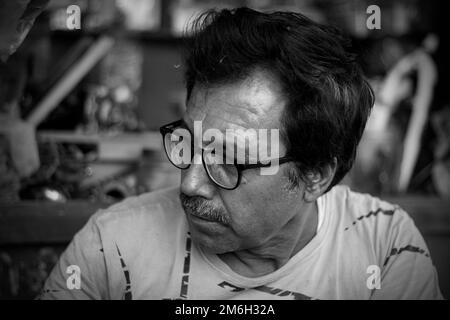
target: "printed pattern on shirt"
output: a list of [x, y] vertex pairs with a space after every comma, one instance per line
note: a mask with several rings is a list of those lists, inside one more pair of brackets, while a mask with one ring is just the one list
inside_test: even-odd
[[120, 259], [121, 267], [122, 267], [126, 282], [126, 286], [125, 291], [123, 295], [123, 300], [132, 300], [131, 283], [130, 278], [130, 274], [126, 264], [125, 263], [124, 259], [122, 257], [121, 253], [117, 244], [116, 245], [117, 251]]
[[389, 260], [392, 256], [401, 254], [402, 252], [407, 251], [415, 253], [423, 254], [425, 256], [429, 258], [431, 256], [425, 250], [411, 245], [409, 245], [399, 248], [392, 248], [390, 253], [388, 257], [386, 259], [383, 266], [386, 266]]
[[[293, 301], [294, 300], [311, 300], [312, 298], [308, 296], [301, 293], [295, 292], [288, 290], [262, 285], [260, 286], [248, 289], [247, 290], [254, 290], [281, 297], [285, 297], [292, 296]], [[233, 292], [238, 292], [246, 290], [247, 289], [245, 288], [239, 287], [226, 281], [224, 281], [220, 283], [219, 282], [218, 286], [224, 289], [230, 288], [232, 293]]]
[[[389, 210], [378, 208], [378, 209], [374, 211], [370, 211], [368, 214], [359, 216], [356, 220], [352, 222], [352, 226], [355, 226], [357, 222], [362, 220], [366, 218], [375, 217], [377, 217], [378, 214], [381, 213], [385, 215], [392, 216], [398, 208], [399, 207], [395, 207], [391, 210]], [[350, 228], [349, 226], [345, 228], [345, 232], [346, 231]]]
[[191, 254], [191, 239], [190, 232], [187, 233], [186, 242], [186, 255], [184, 260], [183, 273], [181, 284], [180, 294], [180, 298], [185, 299], [187, 299], [188, 295], [189, 278]]

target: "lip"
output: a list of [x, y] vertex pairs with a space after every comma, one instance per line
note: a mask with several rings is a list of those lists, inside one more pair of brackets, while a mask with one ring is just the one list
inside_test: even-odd
[[190, 214], [191, 217], [198, 220], [205, 222], [214, 223], [219, 223], [218, 221], [209, 219], [205, 217], [197, 216], [199, 215]]

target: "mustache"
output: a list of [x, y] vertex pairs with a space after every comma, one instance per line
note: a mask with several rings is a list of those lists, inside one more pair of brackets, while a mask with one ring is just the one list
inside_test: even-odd
[[187, 213], [224, 224], [228, 224], [229, 220], [226, 215], [224, 209], [215, 207], [214, 205], [204, 198], [200, 196], [189, 196], [183, 193], [180, 193], [180, 198], [182, 206], [186, 213]]

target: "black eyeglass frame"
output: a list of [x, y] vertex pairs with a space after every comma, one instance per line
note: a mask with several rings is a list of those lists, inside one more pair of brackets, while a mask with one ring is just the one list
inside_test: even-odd
[[[242, 171], [250, 169], [269, 167], [274, 159], [273, 159], [266, 164], [264, 164], [258, 161], [256, 164], [238, 164], [236, 158], [233, 164], [237, 168], [238, 178], [235, 187], [227, 187], [222, 185], [215, 181], [208, 169], [204, 157], [205, 149], [202, 148], [202, 163], [205, 170], [209, 178], [214, 184], [223, 189], [229, 190], [233, 190], [237, 188], [240, 184], [242, 175]], [[165, 125], [160, 127], [160, 132], [162, 136], [163, 144], [166, 155], [170, 162], [177, 168], [181, 170], [185, 170], [189, 168], [191, 164], [188, 164], [186, 168], [181, 168], [172, 162], [171, 158], [168, 153], [165, 142], [165, 138], [166, 134], [172, 134], [176, 129], [180, 128], [184, 128], [190, 131], [189, 129], [183, 126], [185, 125], [184, 120], [178, 120]], [[286, 156], [278, 158], [278, 165], [288, 162], [295, 161], [293, 157], [286, 155]], [[192, 159], [194, 156], [194, 150], [193, 143], [191, 143], [191, 153]]]

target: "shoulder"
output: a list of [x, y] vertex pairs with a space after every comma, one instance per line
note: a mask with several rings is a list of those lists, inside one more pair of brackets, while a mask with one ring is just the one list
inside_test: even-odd
[[380, 263], [384, 264], [385, 259], [395, 250], [400, 250], [404, 247], [409, 248], [417, 248], [418, 252], [428, 256], [428, 253], [422, 237], [414, 222], [407, 212], [398, 205], [367, 194], [355, 192], [344, 186], [335, 186], [327, 195], [328, 208], [330, 208], [332, 214], [336, 215], [337, 222], [336, 226], [345, 238], [356, 240], [369, 252], [373, 252]]
[[402, 209], [399, 205], [391, 203], [369, 194], [354, 192], [348, 186], [339, 185], [330, 190], [326, 197], [329, 207], [340, 216], [340, 219], [345, 231], [353, 229], [362, 229], [369, 228], [369, 230], [376, 226], [380, 228], [378, 231], [385, 231], [397, 229], [401, 225], [409, 225], [414, 223], [407, 212]]
[[130, 197], [105, 209], [100, 210], [91, 218], [97, 223], [101, 225], [118, 222], [121, 223], [134, 219], [143, 218], [154, 219], [161, 215], [168, 216], [173, 215], [179, 209], [178, 188], [170, 188], [147, 193], [137, 196]]
[[106, 209], [100, 210], [90, 218], [89, 223], [97, 229], [103, 241], [106, 239], [113, 239], [120, 242], [139, 239], [143, 240], [151, 238], [160, 237], [175, 232], [184, 221], [184, 216], [179, 199], [178, 188], [170, 188], [149, 193], [129, 198]]

